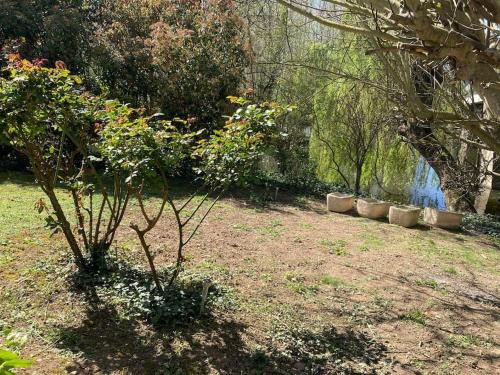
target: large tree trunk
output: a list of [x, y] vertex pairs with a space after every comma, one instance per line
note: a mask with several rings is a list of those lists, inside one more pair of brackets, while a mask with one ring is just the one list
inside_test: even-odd
[[459, 165], [455, 159], [450, 153], [438, 140], [432, 132], [431, 124], [414, 121], [410, 121], [405, 125], [400, 126], [398, 130], [400, 135], [404, 137], [411, 146], [415, 148], [425, 159], [434, 170], [440, 179], [440, 186], [445, 196], [446, 204], [447, 208], [451, 211], [458, 211], [477, 212], [474, 206], [476, 187], [466, 183], [468, 177], [464, 171], [463, 167]]

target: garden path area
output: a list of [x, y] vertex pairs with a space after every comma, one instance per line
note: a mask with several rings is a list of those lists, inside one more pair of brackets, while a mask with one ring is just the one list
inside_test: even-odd
[[[76, 290], [70, 277], [71, 263], [60, 234], [51, 237], [33, 206], [43, 195], [27, 176], [0, 174], [0, 345], [9, 338], [24, 356], [37, 362], [29, 373], [44, 374], [402, 374], [494, 374], [499, 372], [500, 350], [500, 243], [488, 237], [462, 232], [451, 232], [424, 226], [408, 229], [358, 217], [326, 212], [324, 202], [281, 194], [276, 202], [259, 203], [242, 193], [219, 202], [187, 249], [185, 274], [212, 278], [219, 293], [211, 299], [207, 314], [199, 318], [197, 313], [176, 324], [156, 325], [131, 313], [126, 300], [113, 292]], [[131, 230], [124, 226], [112, 251], [119, 259], [142, 263], [146, 270], [146, 262]], [[173, 223], [165, 220], [155, 232], [155, 245], [168, 245], [158, 254], [157, 263], [165, 266], [174, 260], [175, 232], [171, 231]], [[134, 215], [139, 208], [135, 205], [128, 215]]]

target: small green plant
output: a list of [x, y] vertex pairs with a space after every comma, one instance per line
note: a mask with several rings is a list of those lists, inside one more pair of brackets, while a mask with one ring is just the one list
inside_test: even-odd
[[346, 248], [348, 243], [344, 240], [323, 240], [319, 243], [328, 249], [329, 254], [334, 254], [340, 256], [344, 256], [348, 254]]
[[373, 297], [373, 303], [378, 307], [382, 309], [386, 309], [392, 305], [392, 301], [383, 297], [377, 295]]
[[423, 280], [417, 280], [416, 283], [419, 286], [428, 287], [436, 290], [437, 289], [439, 288], [439, 284], [434, 280], [429, 280], [425, 279]]
[[449, 267], [449, 268], [444, 269], [444, 273], [445, 272], [451, 275], [457, 275], [458, 273], [457, 269], [453, 267]]
[[250, 232], [254, 229], [252, 227], [246, 224], [240, 223], [232, 225], [234, 226], [232, 227], [237, 230], [246, 232]]
[[321, 277], [320, 281], [322, 284], [331, 286], [335, 287], [339, 287], [345, 285], [346, 285], [345, 281], [337, 277], [335, 277], [330, 275], [326, 275], [322, 277]]
[[270, 224], [264, 227], [259, 228], [259, 232], [263, 235], [265, 235], [269, 236], [273, 238], [277, 238], [281, 236], [282, 232], [284, 231], [282, 222], [279, 220], [272, 220]]
[[402, 318], [405, 320], [413, 322], [418, 324], [425, 325], [426, 323], [426, 317], [425, 313], [417, 309], [413, 309], [408, 312], [409, 313], [404, 314]]
[[371, 233], [363, 233], [362, 235], [363, 241], [361, 246], [364, 248], [368, 249], [379, 248], [383, 246], [384, 245], [384, 241], [375, 235]]
[[286, 281], [294, 282], [298, 283], [299, 282], [303, 283], [305, 281], [305, 277], [302, 275], [292, 272], [287, 272], [284, 277]]
[[287, 287], [293, 291], [304, 296], [311, 296], [317, 293], [319, 289], [317, 285], [305, 285], [305, 277], [299, 274], [291, 272], [287, 272], [285, 275], [285, 279], [287, 282]]
[[15, 259], [12, 255], [8, 254], [0, 254], [0, 266], [9, 264], [11, 262]]
[[32, 366], [32, 361], [28, 360], [21, 359], [17, 354], [7, 350], [0, 349], [0, 375], [13, 375], [12, 369], [21, 368], [28, 368]]
[[446, 344], [449, 346], [459, 347], [465, 349], [467, 349], [471, 347], [478, 346], [482, 343], [481, 342], [477, 337], [471, 335], [451, 334], [450, 334], [446, 340]]

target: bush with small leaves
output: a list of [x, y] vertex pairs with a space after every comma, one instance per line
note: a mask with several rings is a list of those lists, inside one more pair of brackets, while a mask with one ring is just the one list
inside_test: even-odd
[[[51, 209], [42, 199], [35, 205], [39, 213], [46, 212], [48, 216], [47, 223], [52, 230], [63, 232], [79, 268], [83, 270], [89, 270], [100, 266], [120, 224], [128, 203], [127, 189], [123, 187], [124, 179], [118, 172], [112, 175], [113, 185], [111, 189], [103, 182], [100, 174], [95, 166], [94, 145], [98, 138], [97, 132], [110, 120], [119, 116], [116, 112], [120, 109], [106, 105], [103, 99], [89, 94], [82, 87], [80, 78], [70, 74], [62, 62], [56, 63], [56, 68], [47, 68], [12, 55], [4, 78], [0, 78], [0, 133], [14, 148], [28, 157], [37, 182], [50, 201]], [[56, 191], [57, 186], [65, 188], [72, 194], [73, 212], [65, 212]], [[70, 223], [70, 217], [77, 217], [76, 229]]]

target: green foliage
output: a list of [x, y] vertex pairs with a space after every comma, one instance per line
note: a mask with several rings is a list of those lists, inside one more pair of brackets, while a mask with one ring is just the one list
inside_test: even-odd
[[402, 316], [402, 319], [413, 322], [418, 324], [425, 325], [426, 323], [426, 319], [427, 317], [425, 313], [417, 309], [412, 309], [407, 313]]
[[[58, 69], [44, 68], [12, 55], [8, 78], [0, 81], [0, 132], [14, 147], [27, 154], [38, 182], [50, 200], [55, 218], [43, 200], [37, 202], [36, 207], [39, 213], [48, 212], [47, 226], [54, 231], [63, 230], [77, 263], [82, 268], [86, 268], [84, 255], [77, 237], [90, 254], [92, 266], [104, 265], [105, 255], [124, 216], [130, 196], [135, 193], [144, 214], [141, 193], [146, 177], [151, 182], [162, 178], [163, 202], [154, 222], [145, 216], [148, 225], [145, 232], [134, 226], [141, 238], [155, 226], [162, 214], [167, 200], [173, 205], [168, 192], [168, 177], [176, 173], [187, 159], [196, 158], [198, 174], [212, 190], [225, 190], [230, 184], [243, 182], [252, 176], [252, 170], [270, 143], [279, 136], [276, 131], [276, 118], [290, 110], [271, 103], [255, 105], [241, 98], [230, 97], [233, 103], [242, 106], [229, 119], [224, 129], [216, 131], [199, 140], [204, 131], [190, 132], [188, 122], [180, 120], [168, 121], [162, 119], [163, 115], [145, 116], [143, 109], [135, 109], [119, 102], [91, 96], [80, 87], [81, 81], [66, 70], [63, 63], [58, 63]], [[71, 190], [78, 227], [74, 232], [54, 190], [60, 180]], [[105, 166], [113, 181], [113, 194], [111, 199], [95, 163]], [[97, 209], [93, 199], [94, 193], [100, 191], [102, 196]], [[186, 220], [191, 220], [208, 196], [210, 191]], [[183, 205], [181, 210], [174, 209], [178, 224]], [[201, 222], [186, 241], [183, 246], [193, 237]], [[147, 259], [152, 259], [146, 246]], [[88, 214], [88, 227], [86, 221], [84, 211]], [[207, 216], [212, 204], [202, 219]]]
[[0, 375], [13, 375], [12, 369], [21, 368], [28, 368], [32, 366], [32, 361], [22, 359], [15, 353], [5, 350], [0, 349]]
[[189, 118], [200, 127], [216, 127], [222, 114], [231, 111], [224, 103], [225, 97], [238, 92], [248, 59], [242, 24], [234, 3], [226, 0], [191, 1], [179, 0], [140, 0], [132, 2], [123, 0], [101, 0], [97, 1], [79, 0], [5, 0], [0, 3], [0, 34], [2, 55], [12, 52], [19, 52], [26, 59], [43, 58], [38, 61], [51, 66], [56, 60], [63, 60], [72, 70], [79, 73], [96, 92], [107, 91], [114, 97], [138, 107], [147, 107], [150, 112], [161, 111], [171, 118], [178, 117]]
[[473, 214], [468, 214], [464, 216], [462, 223], [462, 228], [470, 231], [482, 233], [490, 235], [497, 238], [500, 238], [500, 216], [496, 215], [488, 214], [481, 215]]
[[102, 118], [106, 120], [106, 125], [99, 133], [99, 140], [96, 145], [99, 151], [99, 155], [111, 171], [122, 171], [128, 175], [127, 182], [134, 178], [154, 177], [160, 174], [173, 174], [181, 165], [184, 160], [190, 157], [194, 137], [200, 133], [181, 133], [178, 128], [187, 122], [176, 120], [177, 127], [170, 121], [158, 119], [159, 115], [144, 117], [141, 110], [134, 109], [115, 100], [106, 102], [105, 107], [101, 112]]
[[151, 112], [160, 111], [170, 118], [179, 117], [190, 118], [196, 129], [218, 127], [222, 113], [229, 112], [224, 103], [226, 97], [238, 92], [247, 58], [242, 24], [232, 1], [220, 0], [197, 1], [173, 0], [139, 0], [132, 2], [124, 0], [102, 0], [98, 12], [91, 13], [95, 16], [89, 49], [88, 78], [102, 84], [108, 88], [111, 96], [136, 106], [144, 106]]
[[273, 191], [277, 188], [289, 191], [297, 194], [301, 194], [320, 198], [324, 198], [326, 194], [330, 193], [334, 191], [349, 193], [353, 193], [352, 190], [340, 184], [327, 182], [319, 180], [314, 174], [309, 173], [297, 176], [289, 175], [291, 174], [271, 173], [267, 173], [263, 172], [258, 174], [255, 183], [263, 186]]
[[416, 283], [418, 286], [427, 287], [433, 289], [437, 289], [440, 287], [438, 282], [437, 282], [434, 280], [429, 280], [426, 279], [422, 280], [417, 280]]
[[446, 341], [446, 345], [451, 346], [457, 347], [465, 349], [469, 349], [469, 348], [481, 345], [482, 343], [480, 339], [472, 335], [450, 334], [447, 339]]
[[323, 284], [335, 287], [339, 287], [347, 285], [346, 284], [346, 282], [340, 278], [329, 275], [324, 275], [326, 276], [321, 277], [320, 282]]
[[[315, 118], [315, 122], [311, 137], [310, 154], [317, 167], [317, 175], [322, 180], [345, 185], [356, 190], [359, 182], [361, 190], [368, 191], [375, 189], [381, 195], [392, 195], [405, 194], [414, 171], [416, 157], [411, 152], [410, 148], [395, 136], [396, 130], [391, 124], [390, 118], [391, 114], [389, 97], [368, 82], [377, 82], [384, 79], [383, 71], [374, 58], [365, 55], [359, 51], [366, 47], [361, 39], [343, 34], [330, 43], [317, 43], [311, 46], [309, 54], [312, 66], [332, 72], [331, 80], [326, 86], [323, 79], [317, 83], [318, 88], [312, 104]], [[335, 73], [340, 70], [339, 75], [346, 78], [336, 78]]]
[[[81, 277], [76, 280], [78, 286], [85, 286], [92, 285], [95, 289], [97, 294], [102, 300], [113, 304], [118, 308], [121, 318], [125, 320], [137, 318], [146, 320], [154, 324], [178, 325], [185, 324], [204, 318], [218, 308], [227, 309], [233, 307], [234, 303], [230, 290], [212, 282], [208, 292], [203, 311], [201, 307], [203, 286], [210, 276], [205, 273], [188, 271], [181, 274], [169, 288], [163, 292], [158, 291], [148, 274], [128, 264], [121, 262], [114, 262], [114, 273], [106, 272], [101, 272], [88, 277]], [[160, 277], [166, 279], [172, 270], [167, 268]]]
[[[89, 255], [94, 266], [100, 263], [111, 242], [123, 216], [127, 204], [114, 204], [123, 200], [121, 184], [122, 180], [118, 174], [114, 176], [114, 194], [111, 202], [107, 191], [93, 163], [95, 144], [98, 140], [97, 132], [104, 122], [114, 117], [113, 108], [106, 107], [101, 98], [92, 96], [82, 89], [80, 77], [71, 75], [62, 62], [56, 62], [56, 69], [46, 68], [12, 55], [10, 59], [7, 78], [0, 80], [0, 133], [19, 151], [27, 155], [38, 183], [50, 201], [52, 211], [42, 198], [35, 205], [38, 212], [48, 214], [47, 227], [54, 231], [62, 230], [79, 267], [86, 268], [85, 251]], [[78, 219], [78, 229], [73, 229], [55, 191], [57, 183], [63, 183], [71, 192], [73, 203], [73, 215]], [[100, 208], [95, 207], [93, 197], [95, 192], [101, 193]], [[81, 211], [88, 213], [88, 230], [85, 217]], [[83, 245], [83, 251], [77, 239], [78, 235]]]
[[83, 92], [80, 86], [81, 82], [80, 78], [72, 75], [61, 65], [62, 69], [50, 69], [41, 67], [13, 55], [8, 69], [9, 77], [0, 81], [0, 133], [9, 139], [11, 144], [18, 149], [33, 147], [29, 156], [32, 161], [42, 165], [52, 159], [56, 152], [57, 141], [63, 133], [79, 146], [83, 143], [81, 138], [90, 132], [90, 126], [93, 125], [92, 109], [95, 105], [94, 99]]
[[287, 282], [287, 287], [296, 293], [300, 294], [306, 297], [310, 297], [316, 294], [319, 289], [317, 285], [307, 285], [305, 282], [305, 277], [299, 274], [292, 272], [287, 272], [284, 277]]
[[58, 60], [63, 60], [74, 70], [82, 68], [84, 64], [84, 52], [88, 45], [89, 40], [86, 36], [90, 30], [86, 24], [91, 8], [86, 0], [5, 0], [0, 3], [0, 34], [2, 38], [2, 48], [5, 53], [16, 51], [21, 53], [25, 58], [32, 59], [42, 57], [52, 63]]
[[340, 256], [344, 256], [348, 254], [346, 248], [348, 243], [344, 240], [323, 240], [319, 243], [323, 246], [327, 248], [330, 254], [334, 254]]
[[231, 97], [232, 102], [241, 106], [228, 120], [223, 130], [216, 130], [209, 139], [203, 139], [199, 141], [195, 154], [201, 158], [201, 163], [197, 173], [203, 173], [204, 179], [213, 185], [228, 186], [234, 183], [243, 183], [253, 178], [255, 174], [255, 167], [272, 141], [281, 135], [277, 131], [276, 118], [291, 110], [291, 108], [285, 108], [273, 103], [266, 103], [259, 105], [253, 104], [241, 98]]
[[21, 349], [27, 343], [28, 339], [28, 334], [24, 332], [14, 330], [9, 327], [4, 326], [0, 332], [0, 333], [4, 338], [4, 345], [9, 348], [14, 349]]

